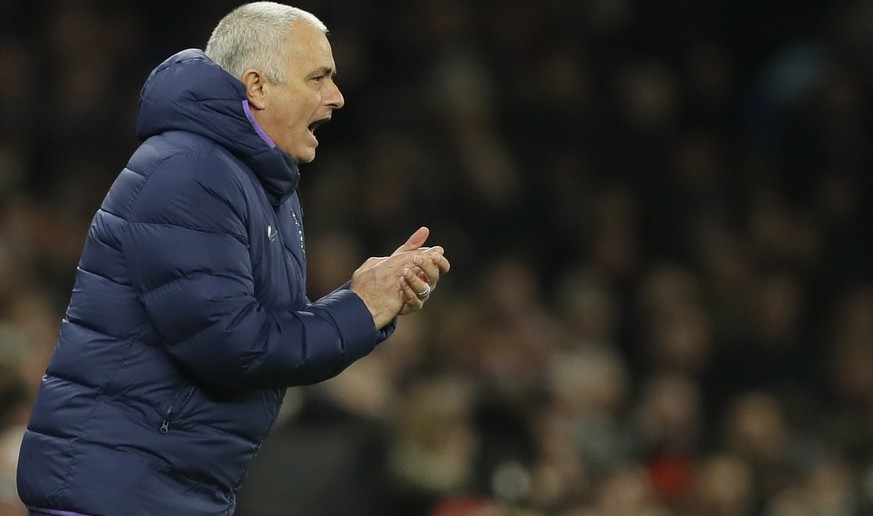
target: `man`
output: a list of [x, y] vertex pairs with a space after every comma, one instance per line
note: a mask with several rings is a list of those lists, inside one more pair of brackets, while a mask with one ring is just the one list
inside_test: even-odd
[[152, 72], [143, 88], [137, 131], [144, 141], [114, 183], [91, 224], [55, 352], [46, 370], [21, 449], [18, 471], [19, 493], [33, 515], [228, 515], [234, 512], [235, 494], [252, 459], [274, 421], [287, 386], [315, 383], [335, 375], [393, 333], [395, 317], [420, 309], [449, 265], [441, 247], [423, 248], [429, 230], [421, 227], [391, 257], [367, 259], [345, 286], [313, 303], [305, 294], [305, 249], [298, 192], [298, 164], [313, 161], [318, 141], [314, 133], [345, 102], [334, 80], [336, 69], [324, 24], [306, 11], [270, 2], [258, 2], [237, 8], [218, 24], [204, 52], [189, 49], [171, 57]]

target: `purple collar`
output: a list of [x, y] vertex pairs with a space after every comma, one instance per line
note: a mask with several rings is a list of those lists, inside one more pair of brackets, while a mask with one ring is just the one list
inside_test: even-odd
[[66, 511], [50, 509], [29, 508], [30, 510], [39, 514], [44, 514], [54, 516], [91, 516], [86, 514]]
[[276, 147], [275, 143], [272, 140], [263, 130], [254, 117], [251, 111], [250, 106], [247, 100], [243, 100], [242, 103], [245, 114], [248, 119], [257, 133], [261, 138], [271, 149]]

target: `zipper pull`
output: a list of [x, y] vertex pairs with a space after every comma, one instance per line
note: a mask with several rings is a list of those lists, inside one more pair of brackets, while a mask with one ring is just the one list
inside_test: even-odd
[[160, 431], [165, 434], [168, 433], [170, 421], [169, 420], [165, 418], [162, 422], [161, 426]]

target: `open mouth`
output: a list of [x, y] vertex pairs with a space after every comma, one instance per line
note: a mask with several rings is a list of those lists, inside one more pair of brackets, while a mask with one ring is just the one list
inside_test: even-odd
[[315, 130], [321, 125], [325, 123], [330, 120], [330, 117], [324, 117], [326, 118], [319, 119], [311, 123], [308, 127], [309, 131], [314, 134]]

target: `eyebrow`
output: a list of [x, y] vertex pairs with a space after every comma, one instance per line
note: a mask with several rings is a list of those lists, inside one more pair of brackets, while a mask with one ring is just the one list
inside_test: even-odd
[[323, 66], [316, 69], [311, 75], [313, 76], [328, 75], [332, 77], [336, 76], [337, 72], [332, 68], [327, 66]]

